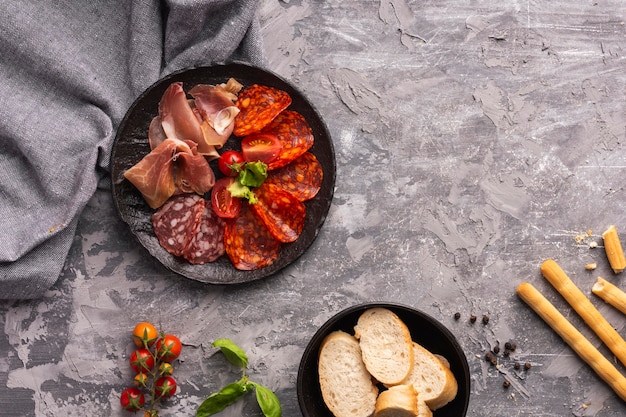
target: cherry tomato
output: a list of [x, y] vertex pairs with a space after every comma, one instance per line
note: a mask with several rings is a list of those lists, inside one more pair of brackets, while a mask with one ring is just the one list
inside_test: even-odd
[[218, 160], [218, 167], [221, 172], [226, 176], [237, 176], [238, 172], [237, 168], [242, 166], [241, 165], [245, 162], [243, 156], [238, 152], [233, 150], [229, 150], [221, 154]]
[[174, 378], [170, 376], [162, 376], [156, 380], [155, 385], [155, 392], [157, 397], [164, 398], [168, 398], [175, 394], [177, 388], [177, 384]]
[[152, 354], [149, 350], [143, 348], [134, 351], [130, 357], [130, 366], [137, 374], [146, 371], [150, 372], [154, 366], [154, 358]]
[[148, 378], [146, 374], [142, 372], [140, 372], [134, 377], [134, 381], [133, 382], [135, 386], [140, 387], [144, 387], [146, 386], [148, 382]]
[[279, 139], [274, 135], [260, 133], [247, 136], [241, 141], [242, 154], [245, 161], [250, 162], [260, 161], [268, 164], [276, 159], [279, 155], [282, 149], [282, 145]]
[[155, 343], [158, 336], [158, 332], [154, 325], [150, 323], [146, 322], [139, 322], [135, 327], [133, 331], [133, 338], [134, 342], [138, 347], [142, 348], [151, 346]]
[[228, 188], [236, 179], [232, 177], [224, 177], [216, 181], [216, 182], [212, 189], [211, 202], [214, 212], [219, 216], [223, 218], [233, 218], [237, 216], [241, 210], [242, 202], [240, 198], [232, 196]]
[[159, 375], [163, 375], [167, 376], [168, 375], [172, 375], [173, 371], [173, 367], [170, 363], [164, 362], [159, 365]]
[[158, 358], [166, 362], [170, 362], [177, 358], [180, 354], [182, 349], [182, 344], [178, 338], [173, 335], [168, 334], [161, 338], [157, 341], [156, 348], [156, 354]]
[[125, 389], [121, 394], [120, 399], [120, 403], [123, 409], [131, 412], [135, 412], [141, 409], [145, 403], [145, 399], [144, 395], [140, 389], [136, 387]]

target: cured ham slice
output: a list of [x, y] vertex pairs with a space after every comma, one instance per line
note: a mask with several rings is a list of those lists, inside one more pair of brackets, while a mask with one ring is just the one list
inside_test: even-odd
[[306, 207], [293, 195], [274, 184], [264, 182], [261, 186], [256, 189], [255, 194], [258, 199], [256, 203], [250, 206], [255, 215], [259, 218], [273, 236], [280, 242], [292, 242], [297, 240], [304, 228], [306, 211]]
[[[237, 115], [240, 111], [231, 99], [232, 95], [227, 93], [224, 89], [213, 85], [204, 84], [200, 84], [193, 87], [188, 93], [194, 98], [195, 106], [202, 116], [215, 131], [219, 136], [223, 136], [227, 130], [232, 131], [234, 120]], [[220, 146], [226, 141], [224, 140]]]
[[312, 199], [320, 190], [323, 178], [323, 170], [317, 158], [311, 152], [306, 152], [294, 161], [283, 167], [275, 170], [268, 176], [265, 182], [275, 184], [281, 188], [295, 196], [299, 201], [303, 202]]
[[175, 139], [166, 139], [140, 161], [124, 173], [124, 177], [130, 181], [140, 192], [149, 206], [153, 208], [157, 208], [164, 204], [178, 190], [184, 192], [194, 192], [202, 194], [210, 190], [215, 181], [214, 174], [207, 160], [196, 152], [196, 146], [194, 142]]
[[242, 209], [240, 215], [236, 218], [228, 221], [224, 233], [224, 237], [225, 251], [234, 267], [240, 270], [256, 270], [273, 264], [280, 254], [281, 247], [281, 243], [272, 236], [268, 230], [258, 219], [246, 205]]

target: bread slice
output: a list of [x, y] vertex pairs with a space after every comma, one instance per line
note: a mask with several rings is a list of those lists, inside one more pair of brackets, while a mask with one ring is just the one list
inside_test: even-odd
[[456, 379], [451, 371], [438, 357], [422, 346], [415, 342], [413, 343], [414, 359], [414, 366], [412, 371], [402, 384], [412, 384], [419, 394], [419, 398], [425, 402], [432, 411], [436, 410], [442, 407], [451, 401], [457, 396], [458, 386]]
[[399, 385], [390, 387], [388, 390], [381, 392], [376, 403], [374, 417], [418, 417], [418, 394], [410, 383], [409, 385]]
[[318, 359], [319, 381], [323, 399], [329, 409], [335, 417], [370, 417], [374, 412], [379, 390], [373, 381], [362, 360], [360, 345], [356, 338], [343, 331], [335, 331], [326, 336], [321, 345]]
[[403, 321], [393, 312], [385, 308], [371, 308], [361, 314], [354, 329], [356, 338], [359, 339], [363, 360], [367, 369], [376, 380], [386, 385], [396, 385], [405, 380], [412, 370], [414, 361], [411, 335], [409, 330]]

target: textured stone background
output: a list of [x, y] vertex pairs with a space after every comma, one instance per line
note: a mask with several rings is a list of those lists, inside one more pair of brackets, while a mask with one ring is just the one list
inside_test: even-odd
[[[115, 213], [109, 191], [101, 190], [87, 207], [61, 279], [41, 300], [0, 303], [4, 331], [0, 340], [0, 416], [122, 416], [117, 397], [133, 378], [126, 362], [132, 348], [128, 334], [137, 321], [147, 319], [180, 336], [186, 346], [177, 371], [181, 391], [162, 412], [163, 416], [193, 415], [202, 398], [237, 377], [209, 347], [214, 339], [228, 336], [250, 354], [250, 377], [277, 391], [286, 417], [299, 416], [295, 385], [298, 363], [309, 338], [327, 319], [347, 306], [366, 301], [394, 301], [417, 307], [445, 323], [464, 347], [473, 377], [468, 416], [623, 416], [626, 405], [514, 294], [521, 281], [535, 283], [603, 352], [608, 352], [540, 275], [539, 264], [553, 257], [587, 295], [599, 275], [621, 286], [625, 278], [613, 275], [604, 256], [600, 234], [611, 223], [626, 233], [624, 202], [626, 120], [625, 9], [622, 0], [549, 1], [363, 1], [263, 0], [260, 12], [270, 68], [298, 86], [325, 118], [334, 141], [337, 163], [335, 198], [325, 224], [310, 250], [291, 266], [269, 279], [234, 287], [205, 285], [175, 275], [150, 259]], [[499, 372], [481, 358], [491, 347], [509, 340], [517, 341], [516, 359], [533, 363], [530, 372], [514, 372], [511, 361], [503, 361]], [[590, 299], [622, 334], [626, 319], [591, 294]], [[261, 416], [252, 398], [224, 411], [223, 416]], [[488, 326], [468, 323], [469, 314], [490, 315]], [[506, 373], [513, 384], [507, 391], [501, 387]], [[583, 269], [588, 262], [598, 262], [595, 272]]]

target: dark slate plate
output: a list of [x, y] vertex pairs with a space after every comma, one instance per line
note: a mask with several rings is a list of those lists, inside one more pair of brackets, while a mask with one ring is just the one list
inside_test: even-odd
[[[167, 268], [190, 279], [213, 284], [231, 284], [248, 282], [270, 276], [293, 262], [305, 252], [315, 239], [328, 213], [333, 195], [336, 173], [336, 164], [333, 144], [328, 129], [317, 111], [307, 99], [291, 84], [272, 72], [242, 63], [231, 63], [187, 69], [171, 74], [152, 85], [131, 106], [120, 126], [113, 147], [111, 157], [112, 191], [117, 211], [139, 242], [147, 251]], [[302, 114], [309, 124], [316, 140], [310, 151], [316, 156], [323, 169], [323, 183], [317, 196], [306, 203], [306, 214], [305, 227], [299, 239], [283, 246], [279, 258], [270, 266], [254, 271], [241, 271], [234, 268], [226, 256], [213, 263], [202, 265], [192, 265], [185, 260], [171, 255], [162, 248], [153, 232], [150, 218], [154, 211], [144, 201], [140, 193], [123, 177], [123, 173], [149, 152], [147, 137], [149, 123], [156, 114], [158, 102], [167, 87], [173, 82], [182, 81], [185, 92], [198, 83], [217, 84], [226, 82], [232, 76], [245, 86], [255, 83], [275, 87], [290, 93], [293, 101], [289, 108]], [[235, 147], [234, 142], [231, 138], [223, 149]], [[218, 177], [220, 171], [213, 169]]]

